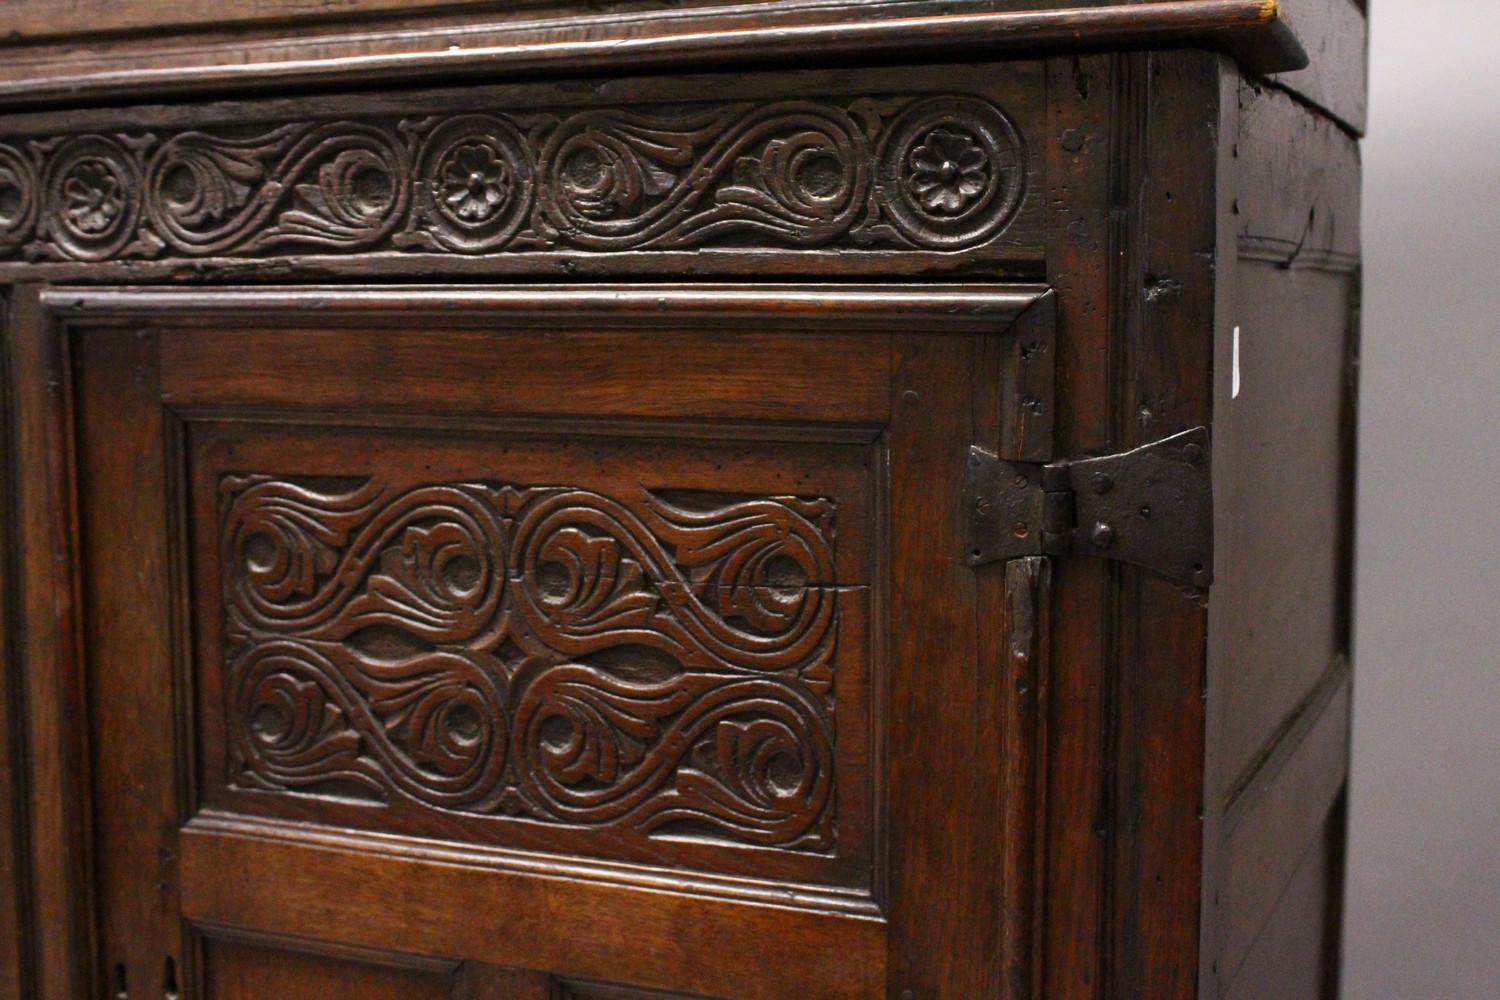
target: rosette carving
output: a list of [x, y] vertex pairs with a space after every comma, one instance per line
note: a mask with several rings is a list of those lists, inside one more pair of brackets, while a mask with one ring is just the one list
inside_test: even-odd
[[880, 184], [890, 219], [912, 243], [936, 249], [963, 249], [993, 238], [1010, 222], [1021, 201], [1025, 179], [1025, 160], [1021, 138], [1006, 116], [987, 102], [965, 97], [941, 97], [920, 101], [905, 109], [885, 134], [879, 153]]
[[12, 146], [0, 144], [0, 258], [14, 254], [32, 239], [37, 221], [40, 197], [36, 170], [30, 158], [21, 151]]
[[52, 240], [67, 256], [86, 261], [105, 260], [120, 253], [136, 236], [136, 226], [140, 211], [140, 175], [137, 160], [122, 144], [103, 136], [83, 136], [65, 142], [51, 157], [47, 174], [45, 220]]
[[705, 248], [953, 251], [996, 239], [1014, 219], [1025, 194], [1028, 157], [1019, 132], [1003, 111], [974, 96], [720, 103], [622, 108], [496, 110], [416, 119], [388, 118], [104, 136], [46, 137], [0, 146], [0, 254], [89, 262], [161, 257], [199, 260], [309, 254], [416, 253], [491, 255], [519, 252], [605, 253]]
[[444, 122], [427, 135], [419, 159], [419, 199], [422, 231], [440, 248], [462, 253], [484, 252], [504, 247], [526, 220], [532, 204], [534, 172], [527, 143], [513, 125], [495, 116], [470, 115]]
[[651, 834], [682, 822], [710, 826], [736, 842], [821, 851], [832, 844], [833, 658], [837, 629], [831, 501], [757, 497], [698, 509], [645, 493], [632, 503], [573, 488], [449, 482], [399, 490], [370, 481], [338, 486], [266, 477], [225, 477], [220, 529], [226, 616], [225, 702], [231, 787], [353, 796], [477, 815], [524, 815], [534, 820]]

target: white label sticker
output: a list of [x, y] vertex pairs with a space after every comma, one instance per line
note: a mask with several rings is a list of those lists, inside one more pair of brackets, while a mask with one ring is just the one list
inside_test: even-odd
[[1240, 342], [1241, 328], [1237, 326], [1233, 330], [1232, 349], [1231, 398], [1236, 398], [1240, 395], [1241, 383], [1240, 350]]

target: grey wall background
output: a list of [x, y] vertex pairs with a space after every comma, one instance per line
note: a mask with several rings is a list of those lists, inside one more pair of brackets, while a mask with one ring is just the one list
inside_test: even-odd
[[1371, 110], [1365, 162], [1365, 277], [1356, 623], [1356, 668], [1344, 984], [1344, 1000], [1497, 1000], [1500, 996], [1500, 91], [1494, 71], [1500, 50], [1500, 0], [1373, 0]]

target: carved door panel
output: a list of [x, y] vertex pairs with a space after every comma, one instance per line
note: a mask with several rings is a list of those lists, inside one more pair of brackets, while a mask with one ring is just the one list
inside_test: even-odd
[[47, 293], [69, 316], [45, 328], [70, 360], [83, 603], [81, 700], [89, 722], [98, 973], [123, 997], [648, 998], [998, 997], [1026, 928], [1024, 731], [1005, 722], [1003, 633], [979, 612], [1004, 584], [966, 567], [959, 484], [967, 446], [1002, 435], [1002, 386], [1015, 382], [1012, 323], [1036, 290], [837, 288], [402, 290]]

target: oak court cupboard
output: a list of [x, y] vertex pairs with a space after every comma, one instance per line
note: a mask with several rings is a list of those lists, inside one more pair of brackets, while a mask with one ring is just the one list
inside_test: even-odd
[[178, 0], [13, 0], [0, 10], [0, 554], [0, 996], [46, 1000], [1331, 1000], [1336, 993], [1349, 693], [1350, 512], [1358, 329], [1358, 141], [1364, 123], [1364, 3], [1353, 0]]

